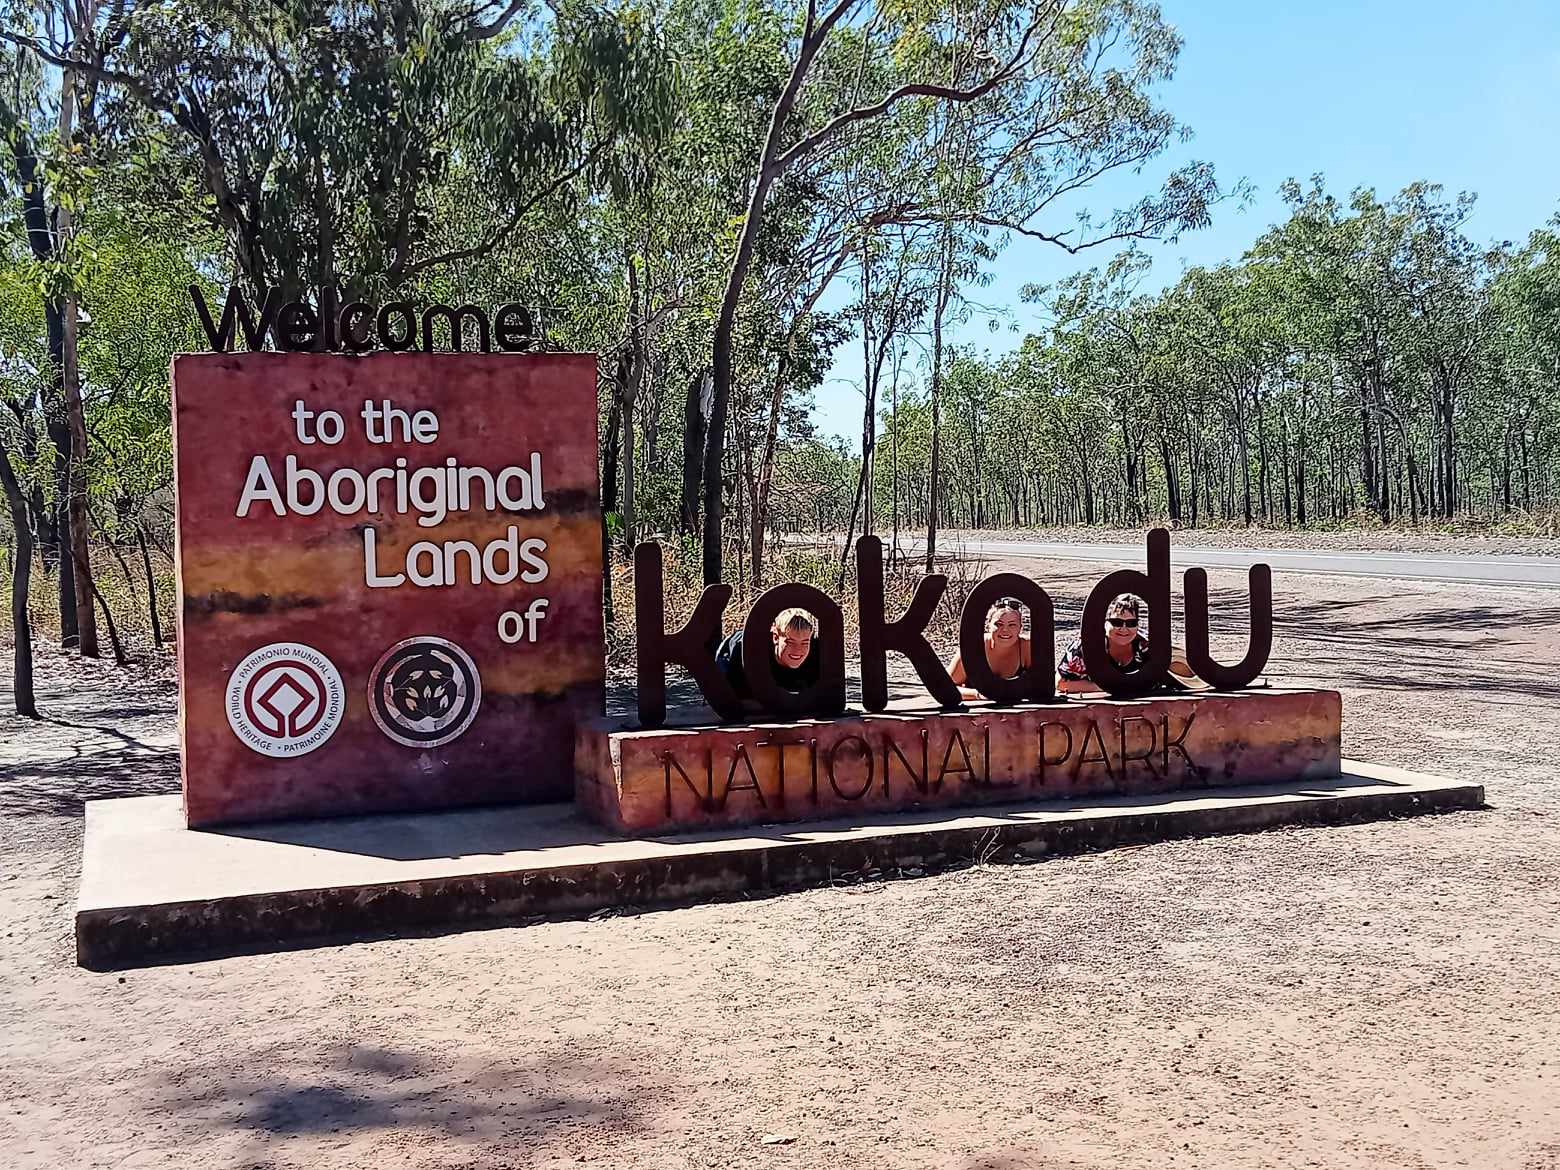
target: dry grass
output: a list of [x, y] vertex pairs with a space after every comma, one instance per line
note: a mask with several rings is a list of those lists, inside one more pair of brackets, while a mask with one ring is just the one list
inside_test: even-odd
[[[94, 580], [129, 655], [137, 658], [155, 653], [145, 579], [138, 549], [132, 546], [117, 551], [105, 546], [94, 547], [92, 554]], [[57, 574], [42, 571], [35, 560], [29, 590], [29, 614], [34, 638], [38, 641], [57, 641], [60, 633]], [[161, 553], [153, 551], [152, 559], [162, 637], [165, 649], [173, 647], [176, 589], [173, 566]], [[8, 603], [0, 614], [0, 643], [9, 646], [14, 638]], [[9, 599], [11, 557], [0, 557], [0, 591]], [[111, 655], [107, 629], [100, 612], [98, 624], [103, 656]]]

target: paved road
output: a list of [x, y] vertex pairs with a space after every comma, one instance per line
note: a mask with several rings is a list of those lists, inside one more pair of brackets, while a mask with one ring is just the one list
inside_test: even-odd
[[[1172, 561], [1178, 566], [1191, 566], [1243, 568], [1258, 562], [1268, 563], [1275, 571], [1433, 581], [1560, 588], [1560, 557], [1516, 556], [1454, 556], [1432, 553], [1365, 552], [1172, 547]], [[957, 547], [989, 557], [1027, 557], [1111, 563], [1141, 567], [1144, 560], [1144, 545], [1066, 543], [1018, 540], [986, 539], [952, 541], [943, 547]], [[924, 548], [924, 544], [904, 542], [901, 547]]]

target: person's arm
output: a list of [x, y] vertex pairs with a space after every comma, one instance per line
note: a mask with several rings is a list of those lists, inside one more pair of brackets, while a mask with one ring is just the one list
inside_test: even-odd
[[731, 686], [737, 698], [746, 702], [752, 700], [751, 690], [747, 683], [744, 666], [744, 648], [740, 629], [722, 641], [715, 656], [717, 666]]
[[980, 693], [967, 685], [967, 674], [963, 665], [961, 652], [956, 652], [948, 667], [948, 672], [952, 680], [958, 688], [961, 698], [969, 700], [984, 698]]
[[1182, 678], [1197, 679], [1197, 677], [1190, 667], [1185, 658], [1185, 651], [1182, 646], [1172, 643], [1170, 659], [1168, 669], [1170, 673]]
[[1069, 694], [1096, 693], [1100, 689], [1088, 678], [1086, 665], [1083, 660], [1080, 647], [1076, 644], [1063, 654], [1057, 665], [1056, 689], [1058, 693]]

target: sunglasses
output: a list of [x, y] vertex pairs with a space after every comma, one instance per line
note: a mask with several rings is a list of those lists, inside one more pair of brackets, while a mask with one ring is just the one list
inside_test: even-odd
[[1128, 619], [1122, 618], [1107, 618], [1107, 622], [1112, 626], [1118, 628], [1137, 628], [1139, 622], [1137, 618]]

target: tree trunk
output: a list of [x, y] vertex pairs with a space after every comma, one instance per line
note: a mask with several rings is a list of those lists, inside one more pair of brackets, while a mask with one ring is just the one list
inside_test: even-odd
[[[892, 425], [891, 436], [892, 498], [892, 535], [889, 557], [890, 566], [897, 564], [899, 552], [900, 522], [900, 496], [901, 492], [898, 450], [899, 432], [901, 421], [898, 411], [897, 389], [899, 377], [899, 358], [896, 354], [890, 389]], [[1524, 446], [1524, 476], [1526, 473], [1526, 450]]]
[[106, 547], [120, 568], [130, 599], [134, 602], [137, 585], [126, 559], [116, 542], [110, 540], [105, 542]]
[[620, 378], [618, 388], [622, 396], [623, 542], [626, 549], [631, 551], [637, 541], [635, 412], [640, 382], [645, 364], [645, 356], [639, 304], [639, 287], [637, 267], [631, 255], [626, 262], [628, 282], [628, 322], [626, 351], [619, 365]]
[[137, 538], [147, 585], [147, 593], [150, 624], [155, 646], [160, 647], [163, 642], [158, 605], [156, 583], [145, 535], [144, 528], [138, 524], [136, 530]]
[[1458, 481], [1458, 461], [1456, 457], [1453, 417], [1454, 404], [1452, 391], [1443, 385], [1440, 389], [1437, 413], [1440, 421], [1441, 461], [1443, 482], [1442, 493], [1443, 513], [1446, 518], [1454, 518], [1459, 500]]
[[1199, 511], [1199, 496], [1202, 489], [1202, 459], [1199, 454], [1198, 441], [1199, 435], [1194, 433], [1191, 421], [1189, 417], [1186, 422], [1186, 446], [1188, 461], [1188, 492], [1189, 506], [1188, 519], [1190, 527], [1195, 529], [1198, 525]]
[[128, 664], [128, 659], [118, 634], [112, 614], [105, 600], [96, 586], [95, 581], [89, 577], [85, 582], [103, 615], [116, 665], [123, 667]]
[[1084, 521], [1087, 526], [1094, 526], [1096, 518], [1096, 501], [1092, 480], [1092, 467], [1089, 455], [1092, 436], [1080, 425], [1074, 438], [1075, 450], [1078, 457], [1083, 489]]
[[1260, 391], [1254, 391], [1253, 402], [1256, 411], [1258, 435], [1258, 496], [1259, 512], [1264, 525], [1272, 522], [1268, 478], [1265, 421], [1265, 411]]
[[786, 378], [789, 366], [790, 338], [778, 358], [775, 377], [771, 388], [770, 407], [761, 462], [756, 474], [757, 478], [753, 495], [753, 514], [751, 520], [751, 551], [754, 585], [757, 589], [762, 582], [765, 551], [765, 523], [769, 509], [769, 499], [777, 448], [778, 430]]
[[924, 570], [929, 574], [935, 572], [936, 543], [941, 499], [941, 396], [943, 372], [943, 319], [951, 296], [952, 224], [945, 219], [933, 315], [933, 347], [930, 391], [931, 407], [930, 468], [927, 524], [928, 528]]
[[0, 483], [11, 515], [14, 538], [10, 599], [14, 635], [13, 658], [13, 704], [16, 715], [38, 718], [34, 690], [32, 640], [28, 602], [34, 544], [25, 496], [11, 466], [9, 452], [0, 445]]
[[1280, 476], [1283, 492], [1284, 520], [1286, 528], [1293, 528], [1293, 509], [1290, 471], [1291, 445], [1287, 412], [1280, 406], [1279, 419], [1281, 427], [1280, 444]]
[[1521, 462], [1520, 466], [1522, 489], [1523, 512], [1531, 513], [1533, 507], [1529, 447], [1527, 426], [1525, 419], [1523, 424], [1518, 433], [1520, 458]]
[[631, 550], [636, 542], [637, 528], [635, 497], [636, 463], [634, 415], [636, 402], [638, 373], [641, 363], [631, 352], [619, 369], [626, 381], [620, 386], [622, 398], [620, 409], [622, 435], [621, 440], [622, 494], [621, 504], [622, 520], [622, 541], [625, 548]]
[[845, 533], [842, 553], [837, 582], [837, 588], [843, 588], [849, 562], [856, 521], [861, 508], [864, 491], [866, 464], [864, 460], [859, 469], [849, 517]]
[[754, 589], [761, 587], [765, 552], [765, 535], [769, 514], [769, 504], [777, 449], [778, 431], [787, 381], [796, 338], [803, 324], [807, 322], [817, 303], [846, 262], [850, 250], [842, 247], [816, 287], [809, 291], [788, 325], [785, 343], [777, 359], [775, 376], [771, 388], [768, 417], [761, 462], [756, 470], [751, 502], [750, 539]]
[[753, 185], [719, 307], [712, 342], [712, 392], [703, 469], [702, 569], [706, 585], [721, 582], [723, 485], [722, 480], [726, 423], [733, 376], [733, 345], [736, 314], [765, 213], [768, 191], [781, 173], [781, 141], [812, 61], [828, 34], [828, 27], [814, 29], [810, 13], [797, 59], [774, 106]]
[[1375, 464], [1376, 445], [1373, 438], [1369, 407], [1364, 400], [1364, 391], [1362, 386], [1362, 400], [1359, 412], [1361, 431], [1361, 478], [1369, 506], [1379, 513], [1379, 500], [1377, 486], [1377, 470]]
[[1168, 436], [1161, 423], [1159, 438], [1159, 446], [1166, 483], [1167, 510], [1168, 518], [1178, 525], [1182, 518], [1182, 507], [1178, 471]]
[[602, 449], [602, 468], [601, 503], [604, 522], [608, 515], [620, 512], [619, 493], [620, 442], [622, 410], [621, 396], [614, 391], [608, 417], [605, 437]]
[[[64, 444], [57, 447], [55, 465], [57, 481], [53, 515], [53, 525], [57, 543], [58, 568], [57, 589], [61, 647], [67, 649], [78, 648], [79, 639], [76, 578], [69, 504], [70, 461], [69, 456], [70, 441], [68, 428], [63, 428], [64, 437], [56, 441]], [[55, 428], [50, 426], [51, 436]]]
[[703, 464], [703, 505], [702, 558], [703, 577], [706, 584], [720, 583], [722, 574], [723, 470], [725, 435], [733, 372], [733, 337], [737, 307], [756, 238], [756, 231], [771, 180], [766, 168], [761, 168], [749, 206], [717, 320], [712, 347], [713, 390]]
[[1511, 511], [1512, 501], [1512, 492], [1511, 431], [1509, 423], [1502, 444], [1502, 511], [1507, 514]]
[[86, 467], [87, 441], [78, 365], [78, 317], [75, 296], [65, 297], [64, 312], [63, 388], [71, 445], [69, 484], [70, 545], [74, 569], [79, 652], [82, 656], [95, 658], [100, 656], [93, 602], [96, 590], [92, 577], [88, 535]]
[[1236, 415], [1238, 456], [1240, 460], [1243, 490], [1243, 514], [1245, 526], [1250, 527], [1253, 522], [1253, 509], [1248, 428], [1246, 424], [1244, 405], [1244, 396], [1238, 389], [1236, 393], [1237, 411]]
[[[79, 651], [84, 657], [100, 656], [93, 605], [94, 587], [88, 543], [86, 468], [87, 438], [80, 389], [78, 341], [78, 309], [75, 291], [68, 291], [61, 300], [61, 347], [59, 356], [60, 384], [65, 413], [69, 449], [66, 482], [66, 510], [69, 520], [68, 558], [71, 562], [75, 621]], [[61, 144], [72, 144], [76, 128], [77, 100], [75, 71], [67, 69], [61, 71], [58, 134]], [[56, 207], [52, 245], [54, 259], [62, 259], [73, 228], [72, 206], [62, 203]], [[62, 595], [62, 607], [68, 599]]]
[[[52, 512], [45, 504], [41, 487], [35, 489], [34, 510], [38, 534], [43, 543], [45, 569], [51, 556], [59, 557], [58, 604], [62, 647], [71, 648], [77, 643], [77, 606], [69, 534], [69, 494], [71, 433], [61, 411], [55, 410], [52, 398], [48, 403], [46, 433], [55, 450], [56, 498]], [[18, 129], [11, 143], [22, 200], [24, 223], [30, 249], [35, 259], [46, 264], [56, 258], [56, 233], [44, 198], [45, 188], [38, 156], [31, 137], [24, 129]], [[46, 299], [43, 306], [45, 331], [52, 368], [52, 397], [60, 398], [64, 343], [63, 305], [59, 299]]]
[[1294, 475], [1295, 483], [1296, 515], [1298, 526], [1303, 530], [1307, 524], [1307, 502], [1306, 489], [1308, 468], [1307, 435], [1305, 416], [1303, 410], [1297, 428], [1297, 450]]
[[700, 529], [700, 488], [707, 438], [708, 411], [706, 397], [709, 390], [709, 371], [700, 371], [693, 379], [688, 388], [685, 406], [682, 459], [682, 476], [679, 523], [681, 531], [687, 535], [692, 535]]
[[641, 413], [640, 429], [643, 440], [646, 468], [651, 475], [657, 475], [662, 471], [659, 441], [662, 412], [666, 362], [665, 355], [655, 351], [654, 343], [646, 345], [648, 362], [641, 381], [640, 395], [647, 409]]
[[601, 508], [601, 545], [602, 557], [604, 621], [610, 629], [615, 623], [612, 589], [612, 571], [614, 546], [610, 526], [610, 516], [619, 510], [618, 484], [619, 450], [621, 423], [621, 396], [614, 387], [602, 451]]

